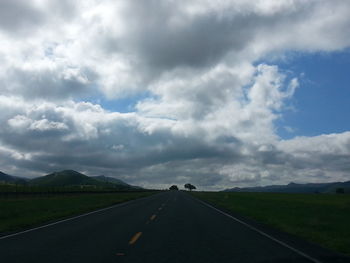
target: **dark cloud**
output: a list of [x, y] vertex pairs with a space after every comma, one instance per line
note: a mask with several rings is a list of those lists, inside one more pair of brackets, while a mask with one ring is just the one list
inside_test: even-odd
[[145, 3], [141, 3], [137, 1], [129, 1], [124, 16], [135, 18], [128, 23], [128, 35], [121, 42], [125, 49], [137, 53], [141, 60], [146, 62], [146, 66], [161, 71], [183, 66], [192, 67], [200, 67], [209, 66], [218, 63], [229, 51], [234, 50], [239, 53], [254, 36], [255, 28], [254, 26], [258, 26], [261, 18], [254, 16], [242, 14], [237, 14], [233, 16], [220, 15], [213, 12], [192, 16], [183, 12], [181, 3], [152, 1]]
[[27, 99], [59, 100], [76, 97], [80, 95], [88, 96], [89, 93], [93, 94], [94, 90], [93, 83], [96, 79], [96, 74], [88, 68], [76, 69], [72, 68], [47, 70], [37, 70], [29, 69], [11, 68], [6, 73], [6, 79], [1, 81], [0, 82], [3, 86], [2, 94], [9, 94], [22, 96]]
[[31, 34], [33, 29], [38, 27], [45, 22], [46, 16], [44, 12], [38, 8], [32, 5], [30, 1], [20, 0], [2, 0], [0, 4], [0, 28], [10, 34], [15, 35], [19, 33], [22, 34]]
[[[285, 29], [292, 26], [292, 34], [299, 34], [294, 29], [302, 25], [311, 13], [318, 13], [319, 5], [314, 2], [306, 3], [302, 5], [294, 5], [279, 12], [273, 12], [267, 13], [257, 8], [246, 9], [243, 7], [241, 12], [237, 11], [233, 4], [222, 10], [214, 10], [211, 6], [204, 12], [192, 13], [186, 10], [192, 4], [170, 1], [161, 2], [157, 1], [149, 1], [142, 3], [138, 1], [129, 1], [124, 7], [122, 14], [125, 19], [133, 17], [127, 24], [127, 34], [123, 35], [121, 39], [116, 38], [114, 42], [116, 47], [116, 51], [124, 50], [125, 52], [136, 53], [140, 59], [140, 63], [146, 63], [146, 72], [151, 69], [162, 72], [178, 67], [187, 67], [191, 68], [204, 67], [210, 67], [220, 62], [235, 60], [246, 50], [250, 53], [249, 49], [262, 38], [270, 42], [271, 47], [275, 46], [274, 41], [278, 42], [280, 36], [285, 37]], [[114, 50], [110, 44], [110, 51]], [[202, 8], [205, 9], [205, 3]]]

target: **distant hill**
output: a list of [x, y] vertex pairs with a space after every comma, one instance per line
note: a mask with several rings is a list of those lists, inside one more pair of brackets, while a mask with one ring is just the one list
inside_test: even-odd
[[74, 186], [91, 185], [100, 186], [104, 184], [83, 174], [73, 170], [64, 170], [59, 172], [54, 172], [45, 176], [35, 178], [29, 181], [30, 185], [42, 186], [49, 187], [55, 187]]
[[275, 185], [259, 187], [255, 187], [239, 188], [239, 187], [223, 190], [229, 192], [267, 192], [290, 193], [335, 193], [338, 188], [343, 188], [345, 193], [350, 193], [350, 181], [345, 182], [341, 182], [323, 183], [308, 183], [304, 184], [290, 183], [287, 185]]
[[26, 184], [28, 180], [24, 178], [14, 176], [10, 175], [7, 174], [0, 171], [0, 183], [11, 184]]
[[29, 184], [33, 186], [54, 187], [72, 187], [79, 186], [103, 188], [111, 188], [120, 190], [141, 189], [140, 187], [132, 186], [118, 179], [112, 177], [100, 176], [89, 177], [89, 176], [83, 174], [73, 170], [65, 170], [56, 172], [49, 174], [45, 176], [35, 178], [29, 181]]

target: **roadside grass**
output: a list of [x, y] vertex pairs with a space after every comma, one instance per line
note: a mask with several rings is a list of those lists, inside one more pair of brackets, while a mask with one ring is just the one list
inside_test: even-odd
[[310, 241], [338, 252], [350, 255], [350, 195], [320, 194], [301, 194], [267, 193], [238, 193], [216, 192], [196, 192], [192, 194], [198, 198], [218, 206], [232, 211], [278, 229], [298, 236]]
[[9, 232], [22, 230], [53, 221], [66, 218], [124, 202], [135, 199], [152, 195], [157, 192], [122, 192], [120, 193], [76, 194], [72, 194], [44, 196], [24, 196], [5, 198], [0, 198], [0, 234], [9, 233]]

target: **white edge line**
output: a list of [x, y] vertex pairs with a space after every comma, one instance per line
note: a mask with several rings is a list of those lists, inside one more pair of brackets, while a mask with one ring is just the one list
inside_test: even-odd
[[205, 202], [196, 198], [195, 197], [196, 200], [209, 207], [226, 216], [236, 221], [254, 231], [268, 238], [285, 247], [306, 258], [315, 263], [322, 263], [322, 262], [318, 260], [291, 246], [282, 241], [281, 241], [258, 229], [252, 226], [233, 216], [220, 210]]
[[[107, 210], [112, 209], [119, 206], [123, 206], [130, 203], [148, 197], [142, 197], [144, 198], [140, 198], [120, 203], [115, 205], [100, 209], [90, 212], [79, 215], [65, 219], [61, 220], [51, 223], [34, 228], [33, 228], [15, 233], [3, 236], [0, 237], [0, 240], [8, 238], [19, 235], [37, 230], [48, 227], [65, 222], [77, 219], [83, 217], [93, 214], [101, 212]], [[153, 196], [151, 195], [152, 196], [147, 196], [149, 197]]]

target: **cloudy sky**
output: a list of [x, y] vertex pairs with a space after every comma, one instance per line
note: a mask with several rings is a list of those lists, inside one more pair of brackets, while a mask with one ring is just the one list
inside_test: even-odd
[[194, 183], [199, 189], [215, 190], [238, 186], [250, 186], [299, 182], [322, 182], [350, 180], [350, 0], [236, 0], [232, 1], [194, 0], [178, 1], [96, 0], [0, 0], [0, 170], [13, 175], [32, 177], [63, 169], [73, 169], [87, 174], [115, 176], [129, 183], [146, 187], [164, 188], [172, 184]]

